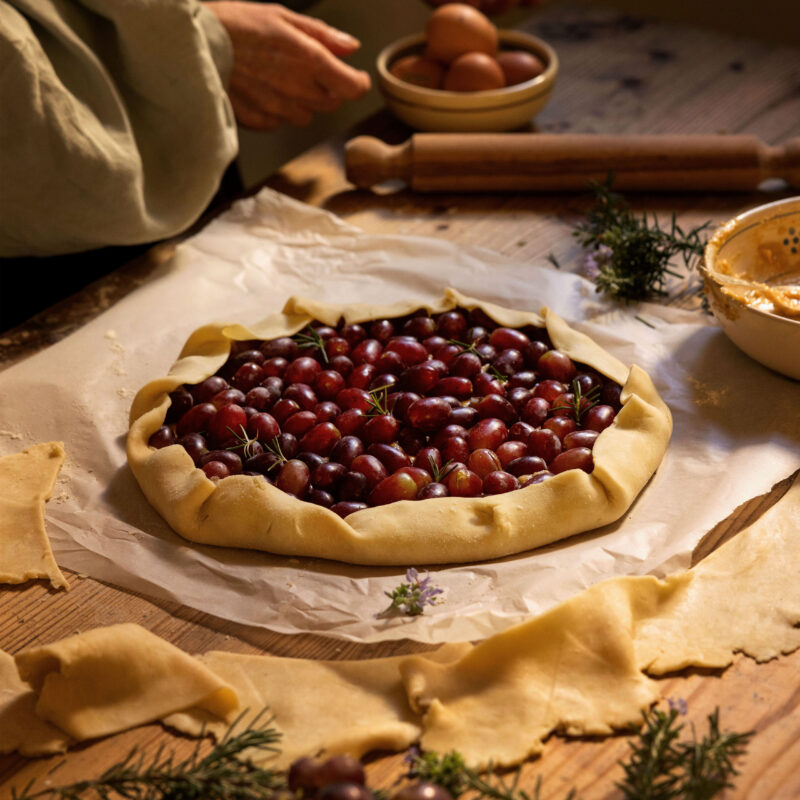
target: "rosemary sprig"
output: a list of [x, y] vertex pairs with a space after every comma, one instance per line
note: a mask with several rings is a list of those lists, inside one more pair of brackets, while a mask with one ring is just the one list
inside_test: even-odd
[[693, 728], [691, 741], [677, 741], [683, 725], [677, 723], [679, 711], [674, 706], [667, 711], [654, 710], [643, 714], [644, 726], [637, 740], [630, 743], [631, 757], [623, 766], [626, 781], [618, 784], [626, 800], [709, 800], [724, 789], [733, 787], [731, 778], [738, 774], [733, 764], [733, 760], [743, 755], [753, 732], [739, 733], [721, 733], [719, 729], [719, 708], [708, 716], [708, 734], [698, 741]]
[[450, 344], [455, 345], [462, 348], [462, 352], [467, 353], [473, 353], [479, 355], [476, 348], [476, 342], [467, 343], [456, 339], [449, 339], [446, 341]]
[[586, 221], [579, 224], [573, 233], [586, 251], [584, 271], [595, 283], [597, 291], [626, 302], [635, 301], [666, 295], [666, 276], [683, 277], [669, 267], [678, 254], [682, 257], [684, 268], [691, 268], [694, 260], [702, 254], [705, 243], [700, 234], [710, 225], [709, 221], [686, 232], [678, 225], [674, 213], [668, 230], [661, 229], [656, 216], [651, 221], [645, 212], [638, 218], [621, 196], [611, 191], [612, 175], [604, 183], [592, 185], [596, 203], [588, 213]]
[[135, 747], [124, 760], [106, 770], [98, 777], [63, 786], [49, 787], [32, 793], [30, 784], [20, 793], [12, 789], [12, 800], [33, 800], [37, 798], [51, 798], [55, 800], [74, 800], [96, 797], [102, 800], [113, 798], [127, 798], [131, 800], [191, 800], [260, 800], [274, 797], [286, 787], [285, 776], [280, 772], [255, 766], [244, 754], [249, 750], [278, 752], [277, 744], [281, 735], [272, 725], [272, 718], [263, 719], [260, 714], [245, 731], [232, 733], [240, 718], [235, 721], [224, 738], [204, 756], [200, 757], [200, 741], [189, 758], [175, 762], [173, 752], [166, 753], [160, 747], [152, 759], [147, 759], [143, 751]]
[[258, 436], [249, 436], [245, 427], [240, 424], [241, 433], [237, 433], [234, 429], [229, 426], [227, 428], [236, 440], [236, 444], [226, 448], [229, 450], [241, 450], [245, 458], [251, 458], [254, 454], [252, 445], [258, 441]]
[[330, 362], [325, 347], [325, 341], [315, 329], [309, 327], [291, 337], [300, 348], [313, 348], [319, 351], [321, 357], [325, 364]]
[[[698, 740], [692, 727], [692, 738], [686, 742], [678, 740], [684, 725], [677, 724], [680, 709], [673, 704], [667, 712], [656, 709], [643, 712], [643, 727], [630, 744], [631, 754], [627, 762], [620, 762], [626, 776], [617, 785], [626, 800], [711, 800], [723, 790], [733, 786], [731, 779], [738, 774], [732, 762], [743, 755], [752, 733], [721, 733], [719, 727], [719, 708], [708, 716], [709, 734]], [[541, 781], [537, 780], [532, 796], [518, 788], [521, 770], [517, 770], [508, 781], [490, 769], [483, 775], [466, 766], [461, 755], [454, 751], [441, 756], [433, 752], [421, 753], [412, 751], [407, 758], [410, 765], [409, 777], [436, 783], [449, 791], [455, 799], [468, 791], [471, 797], [493, 800], [540, 800]], [[578, 800], [574, 788], [565, 796], [565, 800]]]
[[[541, 791], [541, 778], [538, 779], [532, 796], [518, 787], [522, 769], [516, 770], [508, 782], [491, 768], [484, 775], [466, 766], [461, 755], [456, 750], [441, 756], [433, 752], [421, 753], [412, 752], [407, 760], [410, 764], [409, 777], [443, 786], [455, 798], [469, 791], [471, 798], [487, 798], [491, 800], [539, 800]], [[564, 800], [573, 800], [576, 796], [575, 790], [571, 790]]]
[[267, 471], [274, 469], [288, 460], [281, 447], [279, 437], [275, 436], [263, 445], [268, 452], [275, 456], [277, 460], [267, 468]]
[[436, 605], [438, 595], [442, 594], [443, 590], [431, 584], [431, 578], [426, 572], [425, 577], [421, 578], [418, 570], [412, 567], [406, 571], [406, 582], [402, 583], [390, 592], [383, 592], [391, 601], [389, 606], [375, 617], [379, 618], [400, 613], [410, 616], [416, 616], [423, 613], [426, 605]]
[[428, 461], [432, 478], [434, 483], [442, 483], [450, 473], [456, 466], [452, 459], [448, 459], [440, 468], [436, 463], [431, 455], [428, 455]]
[[491, 375], [493, 379], [498, 380], [502, 383], [506, 383], [509, 379], [509, 377], [503, 373], [498, 370], [494, 365], [490, 364], [486, 366], [486, 371]]
[[584, 394], [579, 382], [575, 379], [572, 380], [572, 389], [573, 399], [566, 405], [553, 406], [550, 410], [568, 410], [570, 414], [579, 425], [582, 420], [582, 416], [590, 409], [599, 403], [600, 387], [596, 386], [592, 387], [588, 392]]
[[367, 412], [367, 416], [382, 416], [391, 414], [391, 410], [389, 406], [388, 391], [391, 384], [386, 384], [369, 390], [369, 408]]

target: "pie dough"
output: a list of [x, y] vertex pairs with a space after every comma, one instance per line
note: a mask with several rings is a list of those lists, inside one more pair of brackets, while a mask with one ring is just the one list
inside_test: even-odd
[[35, 444], [20, 453], [0, 457], [0, 583], [18, 584], [32, 579], [47, 578], [54, 588], [70, 588], [54, 559], [45, 527], [44, 504], [51, 495], [59, 471], [65, 459], [64, 446], [58, 442]]
[[65, 751], [70, 741], [63, 732], [38, 717], [35, 712], [35, 708], [37, 696], [30, 686], [21, 680], [13, 657], [0, 650], [0, 754], [17, 751], [24, 756], [48, 755]]
[[[357, 757], [374, 750], [402, 751], [419, 739], [421, 732], [420, 717], [410, 707], [400, 677], [399, 664], [407, 658], [403, 656], [355, 661], [317, 661], [212, 651], [197, 659], [237, 691], [241, 709], [249, 709], [236, 725], [241, 730], [266, 708], [282, 736], [279, 754], [256, 751], [247, 755], [258, 764], [284, 769], [299, 757], [323, 752], [328, 755], [347, 753]], [[163, 723], [189, 735], [200, 736], [205, 730], [220, 740], [228, 729], [227, 723], [196, 709], [164, 718]], [[455, 661], [472, 648], [469, 643], [444, 645], [426, 656], [440, 662]]]
[[207, 668], [179, 649], [136, 624], [127, 623], [91, 630], [46, 646], [26, 650], [16, 655], [15, 660], [21, 678], [30, 684], [37, 696], [35, 711], [38, 717], [55, 725], [78, 741], [104, 736], [154, 721], [167, 714], [196, 706], [223, 717], [238, 707], [238, 699], [234, 690]]
[[[196, 543], [263, 550], [282, 555], [319, 557], [358, 564], [389, 565], [456, 563], [492, 559], [528, 550], [613, 522], [625, 512], [661, 462], [671, 431], [671, 416], [645, 371], [633, 365], [630, 369], [546, 308], [541, 314], [504, 309], [448, 290], [439, 302], [398, 304], [386, 307], [359, 305], [341, 308], [296, 298], [290, 299], [282, 312], [248, 328], [241, 325], [210, 324], [191, 335], [169, 376], [146, 384], [133, 401], [127, 445], [128, 462], [146, 497], [177, 533]], [[554, 346], [622, 385], [622, 407], [613, 424], [599, 435], [594, 448], [594, 471], [570, 470], [541, 483], [499, 495], [474, 498], [442, 498], [419, 501], [402, 501], [358, 511], [344, 519], [323, 507], [299, 500], [253, 476], [234, 475], [214, 483], [195, 467], [187, 452], [178, 444], [157, 450], [148, 446], [148, 438], [163, 424], [169, 404], [168, 393], [182, 384], [196, 384], [217, 371], [226, 360], [233, 340], [267, 339], [293, 334], [315, 319], [330, 325], [399, 316], [422, 307], [435, 314], [458, 307], [481, 308], [500, 324], [511, 327], [545, 326]]]

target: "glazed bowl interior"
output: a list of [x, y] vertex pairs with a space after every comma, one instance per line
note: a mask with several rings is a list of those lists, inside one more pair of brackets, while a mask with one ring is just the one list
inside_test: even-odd
[[800, 380], [800, 197], [794, 197], [760, 206], [743, 213], [718, 228], [707, 244], [701, 269], [705, 290], [711, 309], [725, 333], [743, 352], [768, 367], [788, 377]]
[[390, 72], [392, 64], [403, 57], [424, 52], [425, 34], [420, 33], [405, 37], [384, 48], [377, 58], [378, 84], [391, 111], [403, 121], [417, 130], [438, 131], [506, 131], [524, 126], [543, 108], [551, 95], [558, 70], [558, 58], [552, 47], [537, 37], [521, 31], [498, 30], [501, 49], [525, 50], [537, 56], [546, 67], [536, 78], [496, 90], [461, 92], [425, 88], [401, 80]]

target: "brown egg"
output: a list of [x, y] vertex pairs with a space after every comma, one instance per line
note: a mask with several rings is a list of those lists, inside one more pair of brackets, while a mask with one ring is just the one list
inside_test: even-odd
[[426, 88], [437, 89], [441, 88], [445, 69], [442, 63], [420, 55], [411, 55], [399, 59], [392, 64], [390, 70], [391, 74], [403, 81]]
[[516, 50], [518, 51], [503, 51], [497, 54], [496, 58], [505, 76], [506, 85], [514, 85], [535, 78], [545, 70], [545, 66], [539, 58], [527, 51]]
[[470, 52], [481, 52], [492, 56], [497, 52], [498, 42], [498, 34], [495, 27], [485, 15], [472, 6], [462, 3], [449, 3], [439, 7], [431, 14], [426, 29], [427, 48], [426, 55], [434, 59], [449, 63], [461, 55]]
[[456, 58], [445, 73], [443, 88], [447, 90], [464, 92], [481, 91], [501, 88], [505, 86], [505, 80], [502, 70], [496, 60], [491, 56], [481, 52], [469, 52]]

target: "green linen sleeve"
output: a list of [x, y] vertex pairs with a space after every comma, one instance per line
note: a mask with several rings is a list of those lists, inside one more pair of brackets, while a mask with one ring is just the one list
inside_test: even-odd
[[237, 150], [236, 125], [224, 86], [233, 60], [230, 40], [215, 18], [195, 0], [0, 0], [0, 237], [0, 257], [65, 254], [111, 245], [127, 245], [154, 241], [178, 233], [193, 223], [206, 207]]

